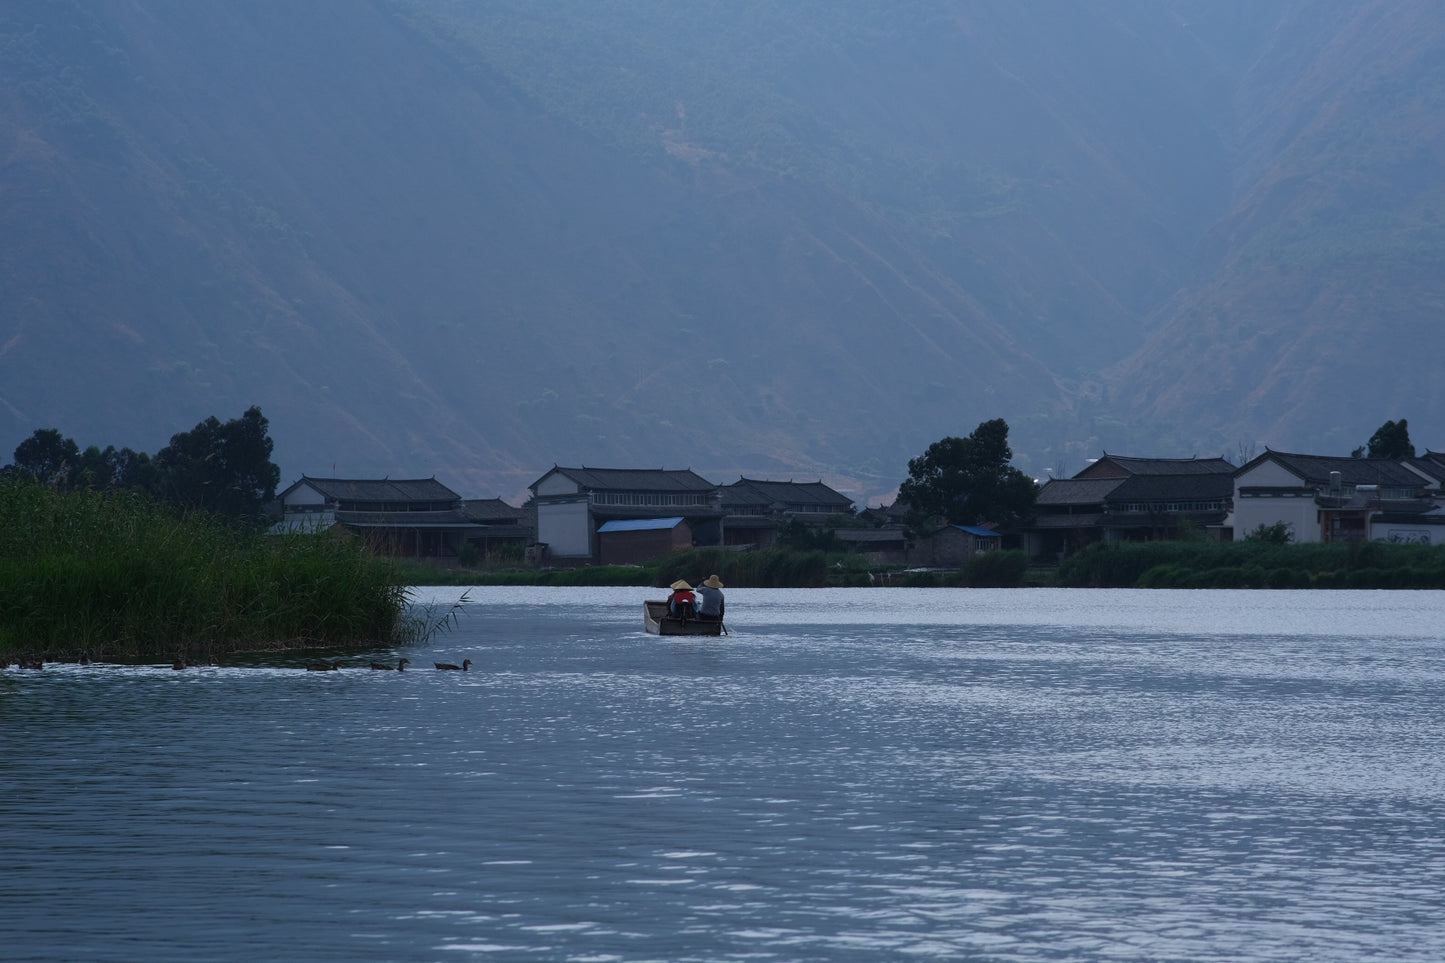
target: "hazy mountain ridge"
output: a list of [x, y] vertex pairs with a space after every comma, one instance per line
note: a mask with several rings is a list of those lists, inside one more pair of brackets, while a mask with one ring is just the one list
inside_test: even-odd
[[903, 7], [763, 2], [663, 8], [626, 2], [442, 4], [387, 0], [286, 5], [148, 0], [128, 5], [15, 3], [0, 17], [0, 335], [0, 451], [41, 427], [58, 427], [78, 441], [150, 449], [209, 414], [231, 418], [253, 402], [270, 418], [283, 474], [435, 474], [469, 494], [513, 496], [554, 462], [690, 466], [723, 482], [736, 473], [822, 477], [862, 497], [888, 490], [929, 442], [1002, 415], [1031, 473], [1124, 445], [1146, 454], [1228, 453], [1237, 439], [1295, 448], [1344, 437], [1352, 447], [1386, 416], [1426, 425], [1443, 411], [1430, 352], [1414, 352], [1385, 389], [1331, 408], [1322, 399], [1381, 344], [1407, 334], [1430, 345], [1437, 244], [1433, 215], [1440, 80], [1429, 57], [1445, 18], [1424, 3], [1219, 3], [1113, 0], [1060, 4], [914, 2]]
[[[1154, 423], [1180, 420], [1179, 413], [1195, 409], [1197, 437], [1227, 448], [1231, 438], [1292, 450], [1315, 446], [1328, 453], [1346, 453], [1389, 411], [1408, 416], [1425, 431], [1440, 420], [1444, 369], [1438, 352], [1445, 232], [1435, 213], [1442, 209], [1442, 121], [1441, 10], [1428, 4], [1379, 5], [1337, 2], [1298, 4], [1284, 22], [1307, 42], [1284, 49], [1274, 42], [1242, 84], [1246, 91], [1286, 87], [1288, 95], [1246, 98], [1256, 109], [1243, 125], [1242, 171], [1257, 173], [1205, 244], [1216, 273], [1182, 294], [1151, 343], [1116, 371], [1114, 389], [1127, 410], [1141, 411]], [[1262, 81], [1255, 75], [1297, 58], [1292, 82]], [[1209, 365], [1180, 366], [1178, 357], [1208, 356]]]

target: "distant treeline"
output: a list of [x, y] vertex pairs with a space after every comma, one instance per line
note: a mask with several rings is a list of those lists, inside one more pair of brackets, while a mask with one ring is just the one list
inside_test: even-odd
[[275, 539], [200, 512], [180, 514], [137, 493], [124, 491], [59, 491], [27, 479], [0, 480], [0, 658], [15, 659], [209, 660], [240, 650], [385, 645], [405, 640], [407, 598], [393, 562], [370, 555], [358, 541], [317, 535]]
[[82, 491], [128, 491], [144, 495], [155, 501], [186, 509], [200, 509], [217, 516], [246, 521], [260, 520], [264, 506], [274, 498], [281, 471], [271, 460], [273, 443], [268, 434], [269, 422], [254, 405], [240, 417], [223, 423], [213, 416], [197, 424], [191, 431], [178, 433], [154, 456], [124, 448], [90, 446], [83, 450], [56, 429], [38, 429], [15, 449], [13, 463], [0, 468], [0, 480], [30, 480], [59, 492]]

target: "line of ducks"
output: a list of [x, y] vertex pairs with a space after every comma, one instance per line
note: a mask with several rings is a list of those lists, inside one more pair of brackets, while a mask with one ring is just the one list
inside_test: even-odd
[[[316, 662], [305, 664], [306, 671], [339, 671], [344, 665], [340, 662]], [[406, 665], [411, 664], [409, 659], [401, 658], [395, 666], [376, 662], [370, 662], [370, 670], [404, 671]], [[437, 662], [433, 664], [437, 670], [469, 671], [471, 659], [464, 659], [461, 665]], [[44, 670], [44, 660], [21, 658], [16, 667], [20, 669]], [[178, 671], [197, 666], [200, 663], [188, 662], [182, 659], [176, 659], [171, 668]], [[87, 657], [82, 657], [78, 663], [82, 665], [89, 665], [92, 661]], [[0, 669], [9, 668], [9, 662], [0, 663]]]
[[[43, 670], [45, 662], [41, 659], [21, 657], [16, 664], [18, 669]], [[87, 655], [83, 655], [76, 661], [81, 665], [91, 665], [91, 660]], [[0, 661], [0, 669], [8, 668], [10, 664], [8, 660]]]

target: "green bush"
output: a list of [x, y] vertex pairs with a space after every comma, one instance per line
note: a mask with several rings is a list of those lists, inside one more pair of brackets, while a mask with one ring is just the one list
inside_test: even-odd
[[1264, 540], [1229, 543], [1165, 542], [1094, 544], [1061, 564], [1056, 584], [1071, 587], [1171, 587], [1316, 588], [1445, 588], [1445, 546], [1400, 545], [1383, 542], [1297, 545]]
[[475, 542], [466, 541], [458, 548], [457, 557], [458, 565], [465, 568], [476, 568], [480, 562], [481, 554]]
[[1141, 588], [1181, 588], [1188, 587], [1193, 574], [1188, 568], [1175, 564], [1156, 565], [1142, 574], [1135, 585]]

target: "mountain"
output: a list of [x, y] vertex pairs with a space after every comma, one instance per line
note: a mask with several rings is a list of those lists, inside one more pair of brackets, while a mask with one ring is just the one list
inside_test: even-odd
[[1438, 321], [1445, 298], [1445, 118], [1441, 104], [1445, 89], [1444, 10], [1427, 3], [1312, 2], [1282, 5], [1279, 21], [1257, 59], [1238, 76], [1238, 188], [1230, 208], [1201, 240], [1197, 282], [1185, 286], [1157, 312], [1158, 328], [1141, 350], [1121, 363], [1110, 379], [1117, 405], [1149, 424], [1187, 426], [1197, 440], [1231, 452], [1237, 439], [1281, 448], [1345, 455], [1389, 417], [1409, 416], [1417, 427], [1438, 428], [1445, 399], [1445, 361]]
[[1154, 455], [1230, 453], [1244, 443], [1347, 452], [1388, 417], [1428, 426], [1441, 411], [1430, 315], [1438, 299], [1438, 51], [1445, 18], [1424, 2], [1167, 0], [821, 2], [805, 0], [650, 5], [632, 0], [315, 0], [304, 5], [234, 0], [14, 0], [0, 10], [0, 453], [43, 426], [78, 440], [153, 451], [210, 414], [226, 419], [257, 403], [269, 418], [284, 481], [305, 474], [436, 476], [469, 495], [516, 498], [552, 464], [690, 467], [709, 477], [821, 478], [864, 501], [887, 494], [930, 442], [1003, 416], [1021, 468], [1073, 471], [1103, 447]]

